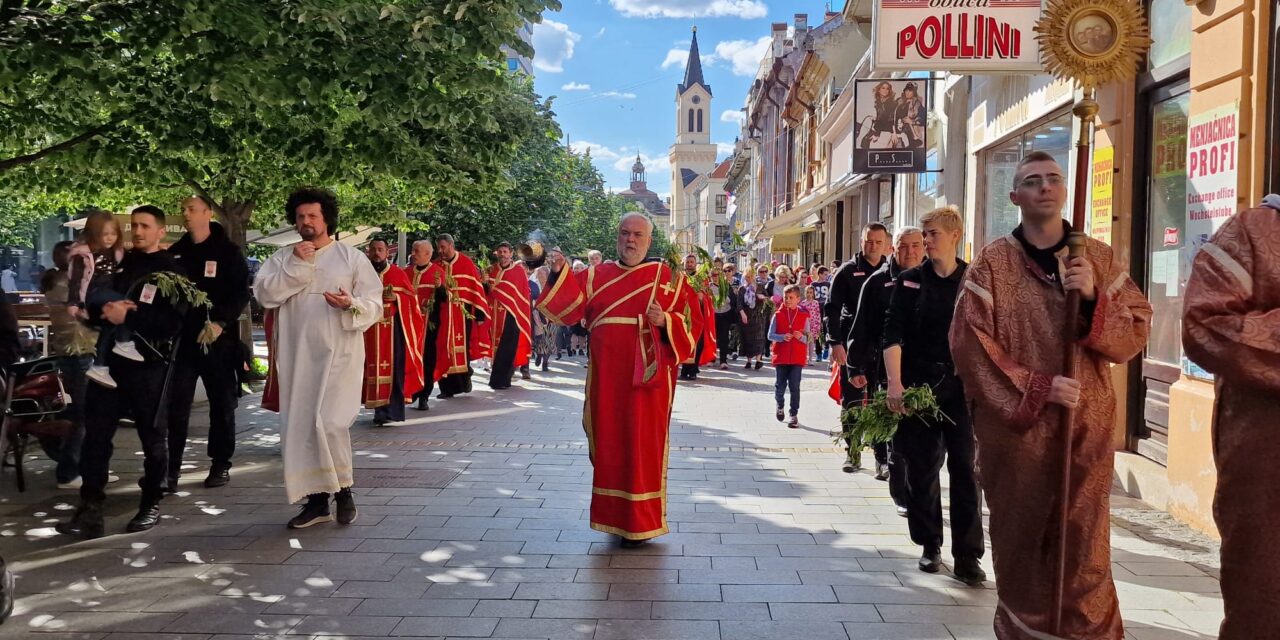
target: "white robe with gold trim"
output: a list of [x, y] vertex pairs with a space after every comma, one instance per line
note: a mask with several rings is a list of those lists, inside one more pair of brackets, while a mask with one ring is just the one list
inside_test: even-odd
[[[361, 386], [364, 363], [363, 332], [382, 318], [382, 282], [365, 255], [334, 241], [317, 252], [310, 263], [295, 257], [291, 246], [279, 250], [260, 268], [253, 286], [256, 299], [265, 309], [278, 309], [272, 354], [279, 380], [281, 429], [286, 491], [289, 502], [297, 502], [312, 493], [331, 493], [353, 485], [352, 448], [349, 431], [361, 408]], [[354, 299], [352, 309], [344, 311], [329, 306], [322, 293], [337, 293], [342, 288]]]

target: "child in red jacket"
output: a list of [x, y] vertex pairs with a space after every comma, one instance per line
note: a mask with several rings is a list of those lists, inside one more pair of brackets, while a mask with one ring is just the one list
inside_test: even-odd
[[801, 291], [800, 286], [792, 284], [785, 287], [783, 294], [783, 304], [775, 314], [768, 330], [769, 341], [775, 343], [772, 350], [772, 363], [776, 371], [775, 396], [777, 407], [776, 416], [779, 421], [784, 421], [784, 400], [788, 387], [790, 392], [790, 410], [787, 425], [791, 428], [797, 428], [801, 376], [808, 357], [809, 345], [813, 337], [809, 331], [809, 314], [800, 307]]

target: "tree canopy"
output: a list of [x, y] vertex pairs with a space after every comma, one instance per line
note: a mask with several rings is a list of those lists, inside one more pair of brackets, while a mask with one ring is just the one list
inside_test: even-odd
[[539, 22], [542, 10], [560, 8], [557, 0], [238, 0], [128, 0], [82, 1], [0, 0], [0, 186], [12, 197], [44, 199], [47, 203], [112, 205], [198, 193], [213, 199], [234, 237], [242, 239], [255, 209], [280, 203], [288, 190], [303, 183], [336, 186], [344, 197], [347, 223], [391, 223], [405, 212], [429, 209], [443, 201], [485, 203], [513, 179], [503, 171], [526, 138], [543, 135], [528, 81], [503, 71], [501, 46], [532, 54], [516, 34], [525, 21]]

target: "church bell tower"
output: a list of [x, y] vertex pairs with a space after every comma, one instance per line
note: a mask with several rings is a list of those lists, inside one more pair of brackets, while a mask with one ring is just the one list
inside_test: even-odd
[[677, 86], [676, 101], [676, 143], [671, 147], [669, 157], [672, 175], [671, 200], [672, 198], [670, 236], [676, 241], [698, 218], [693, 202], [684, 188], [700, 175], [708, 173], [715, 167], [717, 147], [711, 143], [712, 93], [704, 78], [695, 25], [693, 29], [690, 50], [683, 82]]

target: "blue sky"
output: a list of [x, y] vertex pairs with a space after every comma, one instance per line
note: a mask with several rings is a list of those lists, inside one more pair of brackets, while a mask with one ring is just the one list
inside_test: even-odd
[[[563, 11], [545, 14], [543, 23], [534, 27], [536, 89], [542, 96], [556, 96], [554, 109], [571, 144], [580, 151], [588, 145], [609, 186], [618, 191], [629, 186], [629, 170], [638, 151], [645, 161], [650, 189], [665, 196], [671, 191], [667, 155], [675, 135], [675, 90], [683, 76], [692, 26], [697, 25], [705, 77], [713, 92], [712, 141], [721, 145], [721, 158], [726, 157], [739, 130], [739, 123], [721, 120], [738, 114], [767, 44], [772, 21], [793, 24], [795, 13], [808, 13], [810, 25], [820, 24], [827, 4], [813, 0], [563, 0]], [[844, 3], [836, 0], [831, 3], [837, 11]]]

